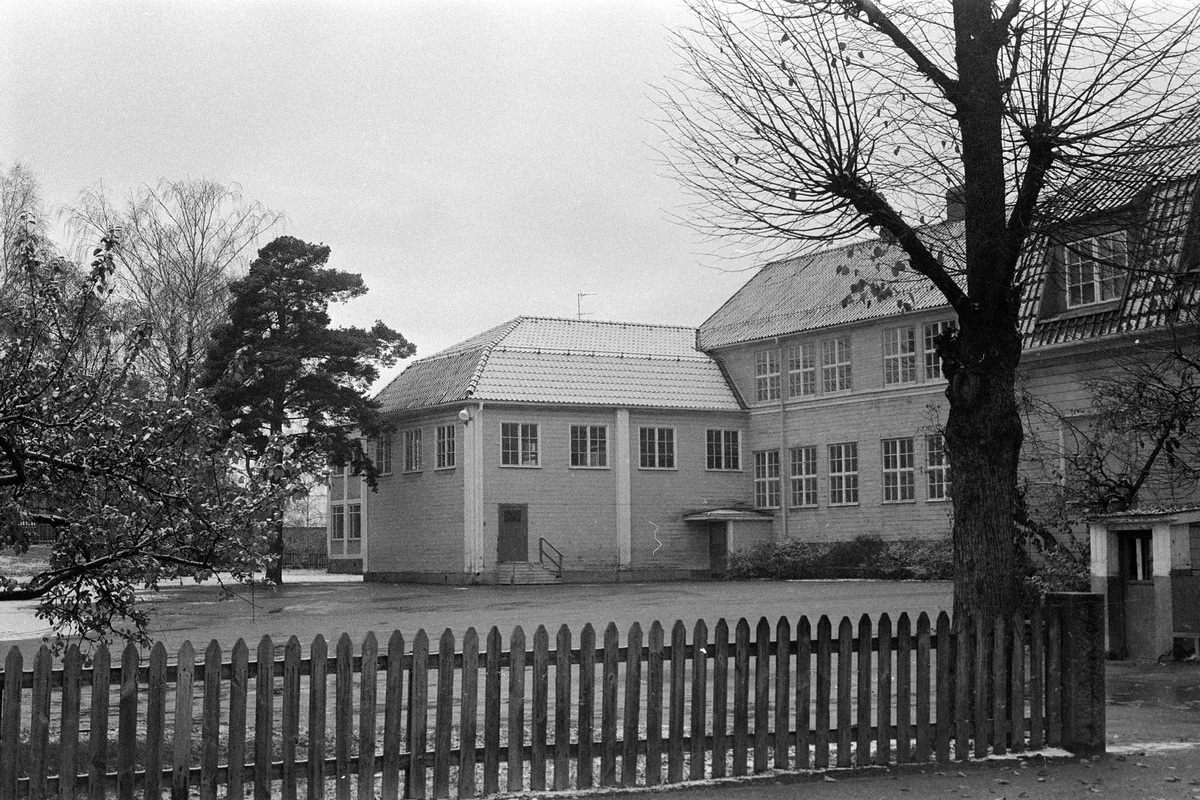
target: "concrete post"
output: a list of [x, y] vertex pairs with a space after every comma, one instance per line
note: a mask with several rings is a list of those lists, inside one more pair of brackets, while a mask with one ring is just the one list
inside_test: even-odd
[[1096, 754], [1105, 752], [1106, 725], [1105, 706], [1105, 620], [1103, 595], [1091, 593], [1051, 593], [1046, 596], [1047, 612], [1060, 615], [1061, 625], [1062, 747], [1077, 754]]

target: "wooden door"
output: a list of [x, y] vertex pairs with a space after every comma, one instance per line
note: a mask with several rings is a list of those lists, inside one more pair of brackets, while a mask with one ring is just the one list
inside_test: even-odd
[[498, 545], [498, 562], [528, 562], [528, 516], [527, 505], [503, 504], [499, 506]]
[[728, 545], [727, 522], [709, 522], [709, 540], [710, 568], [713, 576], [724, 577], [728, 568]]
[[1148, 530], [1122, 531], [1118, 533], [1119, 569], [1121, 587], [1122, 615], [1124, 619], [1125, 648], [1129, 656], [1136, 659], [1152, 658], [1157, 656], [1155, 643], [1156, 617], [1152, 554], [1152, 533]]

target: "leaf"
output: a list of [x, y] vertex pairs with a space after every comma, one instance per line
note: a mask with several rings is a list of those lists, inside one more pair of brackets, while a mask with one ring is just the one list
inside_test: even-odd
[[796, 198], [797, 194], [795, 189], [790, 189], [788, 195], [789, 200], [793, 200], [793, 202]]
[[788, 42], [790, 38], [790, 33], [786, 31], [780, 39], [779, 42], [781, 44]]

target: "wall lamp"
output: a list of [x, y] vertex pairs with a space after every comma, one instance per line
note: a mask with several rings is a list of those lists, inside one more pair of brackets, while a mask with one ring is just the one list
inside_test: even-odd
[[472, 415], [469, 408], [463, 408], [458, 414], [458, 418], [463, 422], [464, 426], [469, 425], [472, 418]]

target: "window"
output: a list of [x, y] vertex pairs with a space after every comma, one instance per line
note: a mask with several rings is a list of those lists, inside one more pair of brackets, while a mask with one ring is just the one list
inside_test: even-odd
[[339, 542], [345, 539], [345, 506], [340, 503], [336, 503], [331, 506], [331, 523], [330, 527], [332, 541]]
[[915, 382], [917, 377], [917, 362], [915, 329], [912, 325], [885, 331], [884, 336], [884, 381], [885, 385]]
[[674, 428], [650, 428], [644, 427], [639, 429], [640, 451], [640, 467], [647, 469], [675, 469], [675, 455]]
[[763, 451], [754, 453], [754, 485], [755, 507], [760, 508], [774, 508], [780, 506], [780, 457], [778, 451]]
[[1118, 299], [1123, 286], [1123, 275], [1127, 265], [1127, 243], [1124, 230], [1066, 244], [1064, 259], [1066, 267], [1067, 305], [1070, 308]]
[[347, 540], [352, 541], [362, 540], [362, 526], [361, 503], [351, 503], [346, 505], [346, 526]]
[[735, 430], [721, 430], [709, 429], [706, 433], [707, 461], [706, 468], [710, 470], [736, 471], [740, 469], [739, 431]]
[[780, 368], [778, 352], [774, 350], [764, 350], [756, 352], [756, 399], [760, 402], [774, 400], [778, 400], [780, 396]]
[[791, 474], [790, 487], [790, 505], [794, 507], [816, 507], [818, 503], [817, 472], [817, 449], [814, 445], [790, 449]]
[[936, 341], [937, 337], [949, 330], [956, 329], [956, 324], [952, 319], [925, 324], [923, 336], [924, 348], [924, 368], [926, 381], [943, 378], [941, 361], [936, 352]]
[[906, 502], [915, 500], [914, 484], [915, 470], [913, 438], [899, 438], [882, 440], [882, 450], [884, 502]]
[[437, 427], [435, 444], [436, 450], [436, 469], [448, 469], [456, 467], [456, 426], [452, 424]]
[[813, 396], [817, 393], [815, 344], [811, 343], [806, 343], [788, 348], [789, 395], [794, 397]]
[[950, 494], [950, 477], [949, 466], [944, 444], [944, 437], [940, 434], [926, 436], [926, 467], [927, 499], [933, 501], [943, 501], [948, 499]]
[[386, 434], [375, 440], [375, 455], [374, 464], [379, 475], [388, 475], [392, 473], [392, 439], [390, 434]]
[[829, 446], [829, 501], [831, 505], [853, 505], [858, 503], [858, 473], [857, 442], [834, 444]]
[[404, 469], [405, 473], [421, 471], [422, 467], [421, 438], [421, 429], [414, 429], [404, 431]]
[[571, 425], [570, 430], [570, 466], [575, 467], [581, 467], [600, 468], [607, 467], [607, 428], [603, 426]]
[[539, 467], [538, 434], [538, 425], [527, 423], [501, 423], [501, 464], [506, 466]]
[[349, 468], [343, 465], [334, 465], [330, 476], [329, 493], [329, 539], [328, 554], [332, 557], [356, 556], [361, 554], [363, 533], [362, 498], [362, 477], [356, 474], [351, 474]]
[[850, 390], [852, 386], [850, 338], [845, 337], [822, 341], [822, 375], [823, 391], [827, 393]]

